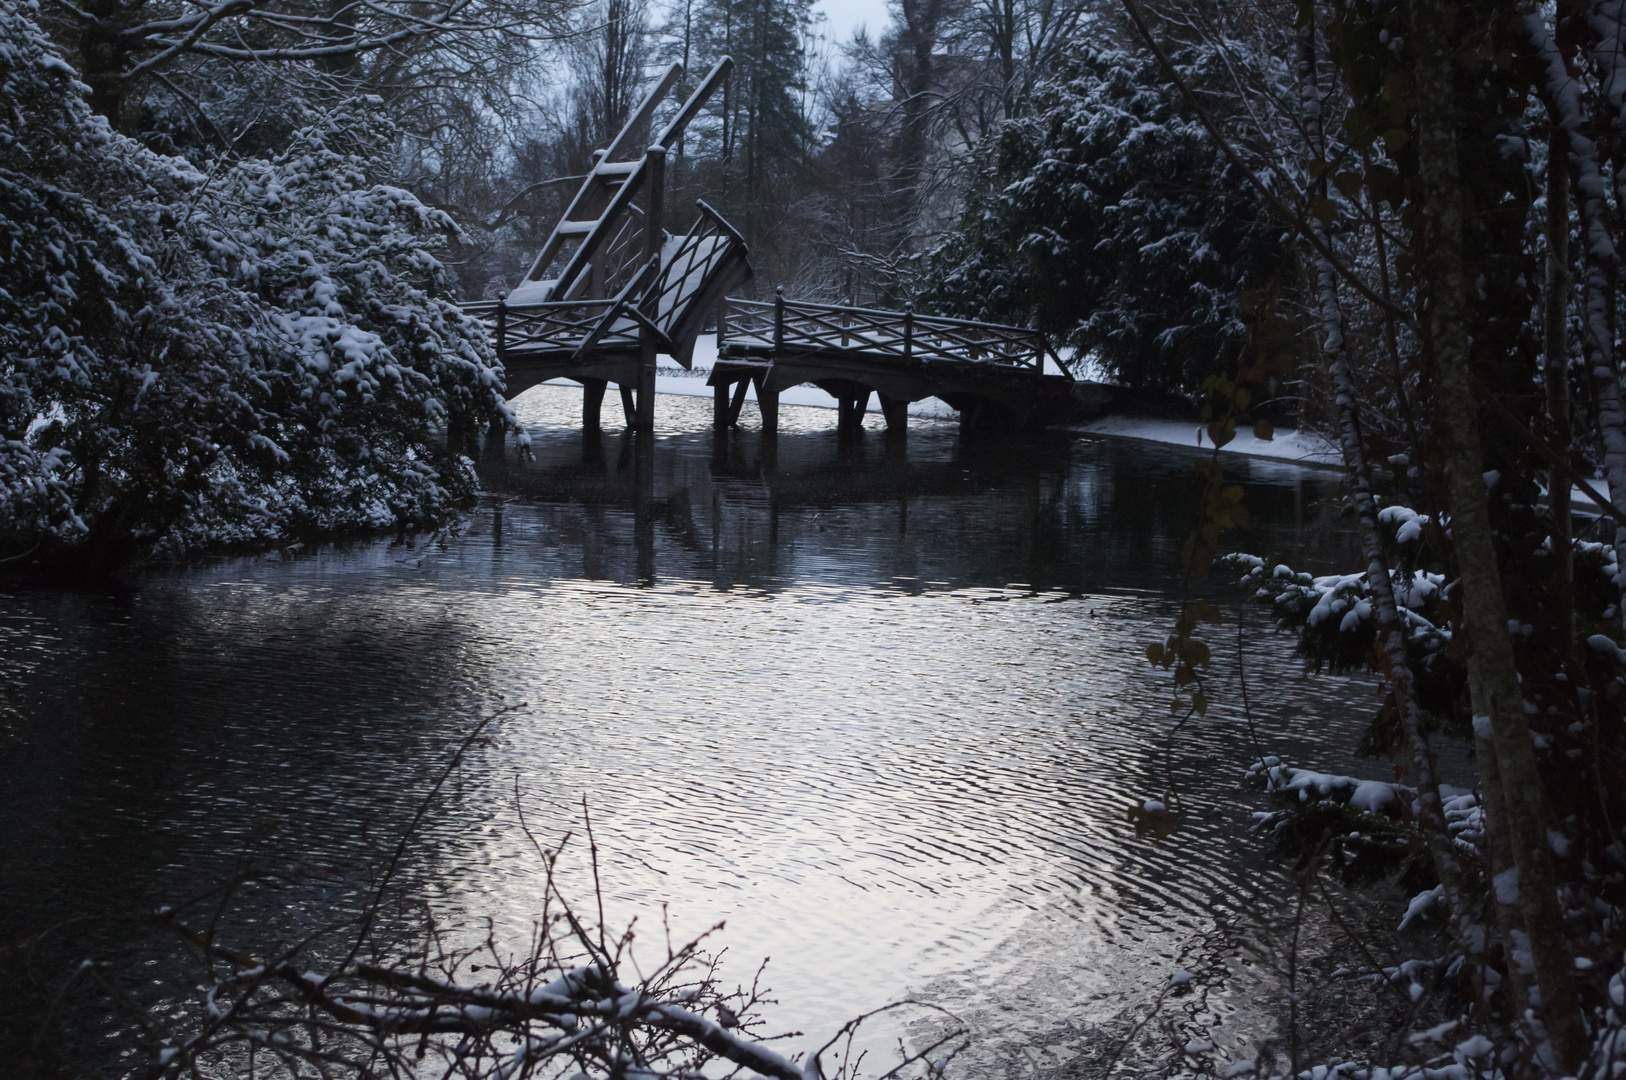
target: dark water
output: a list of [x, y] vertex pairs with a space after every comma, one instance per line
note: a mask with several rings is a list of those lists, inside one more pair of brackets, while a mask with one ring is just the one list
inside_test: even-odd
[[[966, 1073], [1023, 1075], [1093, 1056], [1114, 1021], [1145, 1005], [1177, 966], [1197, 968], [1220, 932], [1252, 908], [1267, 864], [1244, 836], [1253, 798], [1236, 785], [1252, 746], [1236, 700], [1235, 623], [1217, 629], [1215, 707], [1163, 756], [1169, 683], [1148, 670], [1142, 649], [1172, 625], [1178, 548], [1193, 514], [1189, 451], [1063, 437], [963, 446], [953, 424], [917, 420], [906, 453], [888, 448], [877, 426], [854, 445], [838, 445], [831, 411], [785, 408], [773, 453], [748, 429], [721, 441], [709, 431], [710, 401], [663, 397], [649, 488], [623, 435], [583, 444], [570, 392], [541, 387], [517, 403], [535, 438], [535, 462], [488, 468], [493, 495], [452, 535], [296, 551], [138, 577], [121, 595], [0, 594], [0, 911], [4, 1060], [23, 1060], [66, 967], [86, 954], [117, 959], [138, 994], [157, 947], [131, 916], [202, 892], [247, 860], [304, 871], [290, 883], [248, 889], [226, 921], [241, 936], [296, 933], [354, 902], [454, 745], [480, 714], [524, 700], [459, 772], [409, 850], [403, 878], [446, 917], [521, 937], [542, 895], [535, 854], [516, 824], [515, 799], [544, 838], [580, 829], [583, 797], [592, 806], [611, 920], [658, 924], [664, 902], [676, 937], [727, 919], [728, 973], [747, 981], [764, 955], [779, 1004], [770, 1018], [819, 1038], [852, 1014], [907, 994], [938, 1001], [978, 1025]], [[1344, 769], [1375, 699], [1367, 682], [1304, 677], [1289, 648], [1254, 623], [1245, 640], [1255, 718], [1270, 752]], [[1316, 570], [1343, 568], [1348, 542], [1329, 517], [1333, 478], [1285, 465], [1235, 462], [1254, 523], [1242, 546]], [[117, 1071], [123, 1026], [73, 994], [51, 1041], [69, 1072]], [[1171, 766], [1191, 813], [1164, 843], [1136, 840], [1125, 810], [1166, 787]], [[567, 857], [566, 884], [586, 892], [586, 871]]]

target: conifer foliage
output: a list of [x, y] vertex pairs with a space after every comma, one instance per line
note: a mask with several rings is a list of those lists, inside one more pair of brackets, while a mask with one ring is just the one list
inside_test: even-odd
[[[1103, 373], [1132, 386], [1189, 392], [1210, 373], [1232, 369], [1247, 334], [1236, 297], [1264, 281], [1281, 257], [1280, 228], [1272, 228], [1247, 188], [1149, 56], [1129, 50], [1082, 45], [1071, 54], [1068, 71], [1037, 89], [1034, 113], [1003, 125], [972, 194], [964, 229], [930, 254], [926, 283], [935, 306], [957, 314], [1037, 326], [1093, 356]], [[1213, 56], [1194, 50], [1180, 60], [1189, 78], [1206, 79]]]

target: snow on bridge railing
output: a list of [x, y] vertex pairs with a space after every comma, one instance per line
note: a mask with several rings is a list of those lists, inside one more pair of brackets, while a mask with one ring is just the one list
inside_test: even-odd
[[[596, 300], [576, 299], [513, 304], [504, 300], [463, 304], [463, 310], [488, 325], [500, 360], [516, 354], [569, 354], [575, 361], [596, 350], [620, 351], [638, 348], [640, 323], [653, 329], [658, 347], [664, 351], [681, 350], [685, 359], [701, 312], [690, 311], [698, 301], [710, 305], [706, 293], [720, 284], [715, 278], [746, 258], [744, 239], [709, 205], [697, 200], [700, 213], [686, 235], [668, 236], [659, 257], [636, 266], [616, 297]], [[721, 288], [738, 279], [737, 275], [721, 282]]]
[[514, 354], [557, 353], [574, 353], [600, 330], [595, 343], [601, 348], [615, 346], [637, 348], [637, 325], [629, 320], [626, 326], [617, 325], [606, 334], [601, 332], [601, 324], [619, 305], [618, 299], [557, 301], [509, 306], [504, 300], [463, 304], [464, 312], [477, 318], [491, 329], [494, 345], [501, 361]]
[[[749, 349], [773, 349], [779, 352], [839, 351], [857, 353], [873, 358], [893, 358], [904, 362], [949, 361], [985, 363], [1043, 371], [1045, 357], [1054, 355], [1042, 333], [1027, 328], [913, 313], [912, 308], [899, 312], [783, 299], [781, 291], [772, 302], [727, 299], [719, 324], [719, 346], [729, 344]], [[1058, 369], [1067, 370], [1057, 359]]]

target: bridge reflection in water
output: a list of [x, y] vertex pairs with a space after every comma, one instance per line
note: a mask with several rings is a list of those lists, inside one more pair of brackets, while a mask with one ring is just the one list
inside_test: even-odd
[[[551, 385], [526, 394], [514, 404], [532, 436], [534, 460], [495, 454], [480, 464], [485, 487], [493, 493], [481, 517], [509, 500], [570, 506], [559, 519], [570, 530], [590, 529], [596, 538], [580, 537], [585, 578], [649, 583], [677, 578], [769, 587], [813, 558], [873, 567], [864, 574], [1094, 591], [1146, 580], [1149, 566], [1173, 575], [1196, 493], [1190, 449], [1089, 441], [1060, 431], [977, 438], [951, 422], [914, 418], [908, 447], [887, 436], [882, 416], [870, 413], [856, 428], [831, 431], [828, 408], [786, 407], [776, 438], [755, 429], [712, 429], [704, 397], [667, 396], [656, 432], [584, 432], [575, 427], [573, 393]], [[1237, 542], [1260, 552], [1300, 547], [1306, 534], [1343, 535], [1321, 504], [1326, 493], [1310, 469], [1238, 458], [1226, 469], [1247, 487], [1255, 528]], [[1323, 547], [1329, 571], [1341, 552]], [[861, 535], [863, 551], [845, 547]], [[498, 543], [516, 542], [511, 530]]]

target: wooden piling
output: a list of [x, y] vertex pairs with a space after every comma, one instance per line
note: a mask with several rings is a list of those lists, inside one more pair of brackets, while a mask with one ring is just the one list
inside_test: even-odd
[[722, 383], [718, 383], [713, 387], [714, 393], [714, 428], [718, 430], [725, 430], [730, 426], [732, 413], [730, 407], [729, 385]]
[[[645, 153], [645, 195], [643, 247], [642, 259], [647, 263], [660, 255], [664, 240], [663, 221], [666, 151], [663, 145], [648, 146]], [[655, 392], [659, 343], [654, 328], [647, 323], [642, 323], [639, 332], [640, 358], [635, 429], [650, 433], [654, 427]]]
[[762, 376], [755, 376], [757, 397], [762, 426], [763, 437], [777, 437], [779, 396], [778, 391], [767, 390], [764, 384], [766, 379]]
[[881, 410], [886, 422], [888, 437], [900, 439], [906, 436], [908, 424], [908, 400], [893, 398], [881, 393], [879, 398]]
[[600, 431], [602, 403], [607, 387], [607, 380], [582, 378], [583, 394], [582, 421], [584, 431]]

